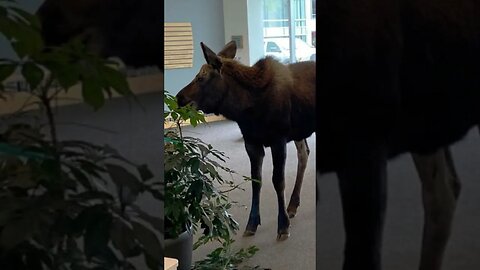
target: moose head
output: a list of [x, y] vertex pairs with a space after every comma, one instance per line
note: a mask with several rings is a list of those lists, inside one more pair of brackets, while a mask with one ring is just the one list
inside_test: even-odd
[[221, 72], [224, 59], [233, 59], [235, 56], [237, 48], [234, 41], [229, 41], [218, 54], [216, 54], [202, 42], [200, 44], [207, 64], [205, 64], [201, 67], [199, 72], [192, 81], [177, 94], [177, 99], [179, 106], [184, 106], [190, 104], [203, 111], [206, 113], [212, 113], [219, 114], [219, 107], [227, 92], [226, 82]]
[[126, 65], [138, 68], [149, 66], [163, 67], [163, 51], [159, 48], [163, 48], [163, 21], [160, 19], [162, 15], [162, 1], [154, 0], [124, 0], [120, 1], [114, 0], [45, 0], [37, 12], [42, 25], [42, 35], [47, 46], [58, 46], [74, 38], [80, 38], [90, 51], [104, 57], [119, 57]]

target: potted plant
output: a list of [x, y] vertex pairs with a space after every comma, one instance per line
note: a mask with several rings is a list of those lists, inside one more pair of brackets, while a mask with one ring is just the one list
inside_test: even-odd
[[[231, 239], [232, 234], [238, 230], [238, 224], [229, 213], [232, 204], [227, 197], [227, 193], [239, 187], [232, 179], [226, 179], [222, 174], [234, 174], [232, 170], [223, 165], [226, 158], [224, 154], [199, 139], [183, 135], [181, 121], [189, 120], [193, 126], [205, 121], [203, 114], [189, 106], [179, 108], [174, 97], [165, 92], [164, 101], [168, 109], [164, 115], [164, 119], [175, 122], [175, 128], [165, 130], [164, 141], [165, 206], [165, 236], [166, 240], [165, 255], [179, 258], [180, 263], [179, 270], [190, 269], [192, 250], [207, 242], [217, 240], [222, 242]], [[192, 245], [193, 233], [203, 230], [201, 236], [196, 243]], [[183, 239], [182, 252], [178, 253], [179, 246]]]
[[[60, 140], [57, 135], [55, 116], [52, 103], [60, 92], [67, 91], [74, 85], [81, 83], [83, 100], [98, 110], [105, 101], [105, 93], [109, 94], [113, 91], [125, 96], [132, 96], [125, 76], [112, 67], [112, 63], [88, 53], [82, 43], [73, 41], [60, 47], [48, 48], [44, 46], [40, 33], [40, 24], [35, 16], [20, 9], [11, 1], [1, 1], [0, 6], [0, 31], [11, 44], [19, 59], [0, 59], [0, 82], [2, 82], [18, 69], [28, 84], [27, 92], [39, 109], [33, 113], [47, 122], [38, 125], [9, 116], [9, 121], [1, 121], [0, 132], [0, 230], [0, 270], [29, 269], [137, 269], [130, 258], [143, 256], [149, 269], [158, 269], [163, 266], [163, 251], [159, 239], [162, 233], [163, 220], [144, 212], [136, 203], [139, 193], [149, 192], [159, 204], [163, 198], [160, 181], [153, 176], [147, 166], [134, 163], [124, 158], [112, 147], [74, 140]], [[0, 97], [8, 100], [6, 89], [0, 84]]]

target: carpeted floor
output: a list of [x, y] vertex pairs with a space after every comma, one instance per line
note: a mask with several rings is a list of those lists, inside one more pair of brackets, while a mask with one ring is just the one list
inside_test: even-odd
[[[404, 155], [389, 163], [389, 194], [383, 253], [383, 265], [385, 270], [407, 270], [418, 269], [423, 221], [423, 211], [421, 205], [421, 197], [420, 182], [416, 172], [410, 155]], [[472, 130], [465, 139], [452, 147], [454, 157], [457, 169], [462, 182], [462, 190], [457, 208], [451, 240], [447, 249], [443, 270], [473, 270], [480, 269], [480, 147], [480, 138], [477, 130]], [[340, 200], [337, 181], [335, 175], [320, 176], [317, 180], [320, 188], [320, 201], [317, 207], [317, 243], [316, 265], [318, 270], [340, 270], [343, 258], [342, 252], [344, 239]]]
[[[232, 193], [230, 198], [245, 206], [235, 207], [232, 212], [233, 216], [240, 223], [240, 230], [235, 238], [235, 247], [247, 247], [253, 244], [260, 249], [254, 257], [249, 260], [248, 265], [259, 265], [263, 268], [270, 268], [274, 270], [287, 270], [291, 269], [314, 270], [315, 266], [315, 138], [313, 134], [308, 141], [311, 151], [301, 194], [301, 205], [298, 210], [297, 216], [291, 221], [290, 238], [282, 242], [276, 241], [277, 219], [277, 200], [271, 179], [272, 170], [270, 149], [267, 149], [263, 167], [263, 184], [261, 194], [260, 214], [262, 223], [255, 236], [246, 238], [242, 236], [248, 217], [251, 201], [251, 184], [247, 183], [245, 191], [238, 190]], [[199, 126], [195, 128], [187, 127], [184, 131], [185, 135], [197, 137], [210, 144], [217, 149], [223, 151], [229, 157], [228, 166], [240, 174], [236, 179], [242, 181], [241, 175], [250, 176], [250, 164], [244, 147], [244, 143], [239, 129], [234, 122], [222, 121]], [[288, 153], [286, 169], [286, 197], [288, 202], [294, 185], [297, 163], [295, 146], [292, 141], [288, 146]], [[202, 259], [218, 245], [212, 244], [197, 249], [194, 253], [194, 260]]]
[[[240, 247], [255, 245], [261, 249], [249, 264], [256, 264], [276, 270], [303, 269], [340, 270], [343, 258], [343, 244], [344, 238], [341, 207], [337, 179], [333, 174], [321, 176], [317, 179], [320, 191], [318, 204], [315, 212], [315, 187], [312, 182], [315, 167], [314, 158], [315, 151], [311, 154], [302, 192], [302, 203], [297, 217], [293, 220], [290, 238], [284, 242], [277, 242], [275, 238], [277, 205], [275, 194], [271, 180], [271, 152], [267, 149], [263, 172], [264, 182], [261, 198], [261, 207], [262, 223], [255, 237], [245, 238], [241, 236], [248, 217], [251, 192], [249, 184], [245, 192], [239, 191], [232, 194], [231, 198], [245, 204], [244, 208], [238, 207], [232, 212], [240, 223], [241, 229], [235, 243]], [[421, 202], [420, 183], [410, 155], [403, 155], [389, 163], [389, 186], [388, 209], [384, 238], [383, 265], [385, 270], [405, 270], [418, 269], [423, 221], [423, 212]], [[480, 197], [480, 137], [477, 130], [472, 130], [465, 139], [452, 147], [457, 169], [463, 185], [457, 209], [451, 240], [447, 249], [443, 270], [473, 270], [480, 269]], [[243, 175], [249, 175], [249, 165], [240, 132], [235, 123], [224, 121], [194, 128], [186, 128], [186, 134], [201, 138], [226, 153], [230, 157], [229, 166]], [[296, 167], [295, 146], [290, 144], [288, 150], [286, 194], [288, 198], [292, 189]], [[217, 245], [209, 245], [194, 251], [194, 259], [201, 259]], [[315, 136], [309, 139], [310, 147], [314, 150]], [[316, 211], [316, 222], [313, 216]]]

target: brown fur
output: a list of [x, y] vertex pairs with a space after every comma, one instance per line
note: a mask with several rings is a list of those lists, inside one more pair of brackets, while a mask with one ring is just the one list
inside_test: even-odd
[[104, 57], [118, 57], [129, 66], [140, 67], [154, 65], [163, 69], [163, 51], [158, 48], [163, 48], [163, 21], [158, 19], [162, 16], [161, 1], [153, 0], [45, 0], [37, 11], [42, 27], [42, 35], [47, 46], [57, 46], [75, 38], [79, 38], [91, 52]]
[[276, 64], [274, 59], [270, 58], [266, 58], [259, 61], [252, 67], [246, 66], [232, 59], [222, 58], [222, 66], [220, 71], [222, 74], [226, 74], [234, 78], [245, 86], [253, 88], [264, 88], [272, 81], [274, 72], [272, 66]]
[[213, 63], [221, 62], [221, 66], [217, 68], [208, 64], [203, 66], [196, 78], [177, 95], [179, 104], [184, 105], [193, 101], [202, 110], [207, 113], [221, 114], [230, 119], [238, 122], [244, 137], [248, 140], [267, 146], [283, 137], [288, 141], [305, 139], [314, 132], [315, 124], [315, 64], [311, 62], [296, 63], [287, 66], [270, 57], [263, 58], [250, 67], [228, 58], [222, 57], [215, 58], [207, 53], [206, 57]]
[[[306, 140], [315, 130], [315, 84], [316, 78], [315, 63], [311, 62], [296, 63], [286, 66], [269, 57], [260, 60], [254, 65], [250, 67], [233, 60], [236, 50], [235, 43], [230, 42], [217, 55], [201, 42], [202, 48], [207, 64], [203, 66], [193, 81], [191, 82], [178, 93], [177, 98], [179, 106], [194, 103], [200, 109], [207, 113], [221, 114], [230, 119], [236, 121], [244, 137], [246, 150], [251, 164], [252, 179], [261, 180], [261, 170], [264, 154], [264, 146], [271, 147], [273, 166], [273, 175], [272, 179], [278, 200], [278, 220], [277, 239], [283, 240], [288, 237], [290, 224], [289, 217], [295, 216], [300, 200], [300, 190], [308, 156]], [[286, 209], [284, 194], [285, 181], [284, 176], [286, 153], [286, 143], [292, 140], [296, 141], [299, 163], [296, 182], [288, 207]], [[260, 224], [259, 201], [261, 184], [256, 181], [252, 181], [252, 206], [248, 223], [244, 235], [253, 235]]]

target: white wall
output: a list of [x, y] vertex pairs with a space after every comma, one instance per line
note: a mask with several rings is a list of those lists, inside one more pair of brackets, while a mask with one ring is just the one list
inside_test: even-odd
[[250, 64], [253, 64], [261, 58], [264, 57], [263, 32], [263, 1], [255, 0], [247, 0], [248, 17], [249, 41], [249, 56]]
[[237, 35], [243, 36], [243, 48], [237, 50], [237, 59], [244, 64], [251, 65], [255, 63], [259, 58], [263, 57], [264, 52], [263, 47], [263, 20], [262, 22], [263, 1], [257, 0], [223, 0], [224, 21], [225, 33], [225, 43], [229, 42], [232, 36]]
[[227, 43], [231, 40], [231, 36], [235, 35], [239, 35], [243, 36], [243, 48], [238, 48], [236, 56], [239, 61], [245, 64], [249, 64], [249, 55], [248, 50], [249, 46], [248, 41], [247, 7], [246, 2], [248, 0], [223, 0], [224, 23], [225, 39], [225, 43]]

